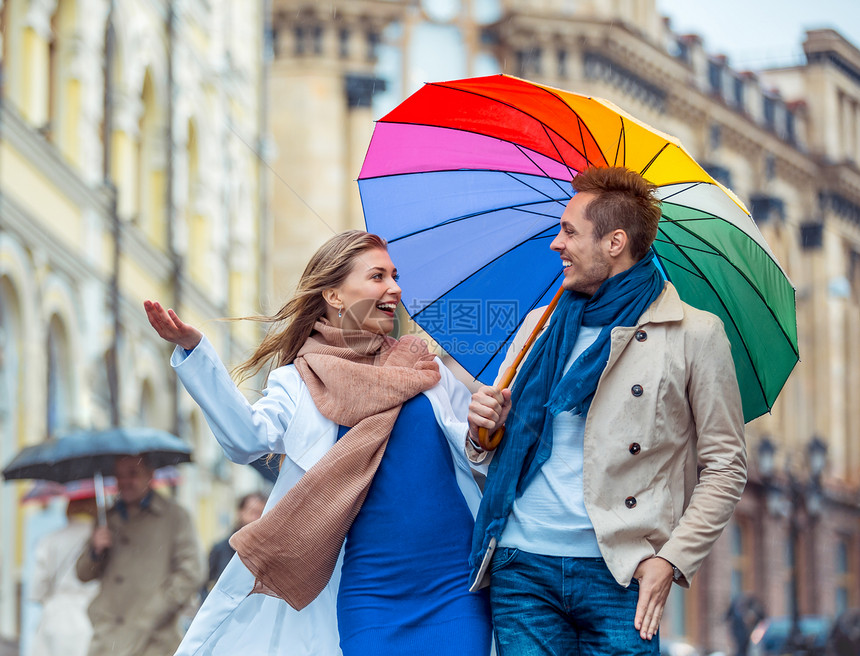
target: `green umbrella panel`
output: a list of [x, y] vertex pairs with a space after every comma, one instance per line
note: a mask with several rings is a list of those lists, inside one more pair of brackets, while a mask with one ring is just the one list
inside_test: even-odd
[[749, 421], [769, 411], [798, 359], [795, 301], [795, 290], [750, 216], [718, 186], [704, 183], [665, 185], [658, 190], [663, 212], [654, 246], [666, 276], [677, 288], [681, 297], [689, 304], [717, 315], [723, 322], [729, 339], [744, 407], [744, 420]]

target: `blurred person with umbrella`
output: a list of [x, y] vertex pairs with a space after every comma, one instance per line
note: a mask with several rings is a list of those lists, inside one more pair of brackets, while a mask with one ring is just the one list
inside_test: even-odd
[[[118, 459], [131, 456], [132, 463], [145, 457], [144, 469], [159, 467], [159, 481], [170, 483], [177, 478], [170, 466], [190, 461], [190, 447], [179, 438], [166, 432], [146, 427], [115, 427], [102, 430], [79, 430], [22, 449], [2, 470], [5, 480], [37, 479], [42, 484], [32, 491], [33, 498], [46, 497], [59, 493], [70, 498], [95, 496], [98, 529], [89, 531], [103, 548], [119, 534], [119, 544], [112, 549], [105, 549], [97, 563], [88, 563], [83, 578], [86, 582], [98, 577], [99, 571], [125, 569], [129, 564], [117, 566], [123, 559], [115, 553], [133, 555], [143, 548], [141, 543], [130, 545], [124, 520], [116, 519], [117, 509], [132, 503], [131, 514], [136, 514], [134, 505], [143, 497], [148, 510], [141, 515], [159, 516], [159, 523], [179, 517], [176, 530], [171, 529], [169, 537], [151, 550], [162, 555], [141, 558], [141, 564], [146, 564], [148, 558], [166, 559], [165, 554], [177, 545], [176, 568], [184, 573], [195, 569], [195, 590], [203, 580], [202, 568], [187, 513], [160, 495], [152, 493], [152, 473], [140, 472], [140, 485], [129, 484], [129, 475], [119, 488], [120, 498], [113, 510], [106, 509], [104, 475], [112, 472]], [[116, 573], [105, 587], [116, 590], [126, 580], [123, 602], [106, 609], [108, 620], [101, 616], [98, 623], [91, 613], [97, 604], [105, 611], [101, 595], [93, 601], [89, 611], [97, 632], [89, 653], [144, 654], [135, 643], [146, 621], [153, 621], [151, 608], [159, 604], [158, 597], [132, 623], [129, 618], [143, 607], [145, 593], [151, 592], [155, 581], [160, 595], [164, 581], [157, 579], [157, 572], [150, 572], [139, 589], [135, 589], [141, 570], [135, 567], [133, 576]], [[121, 643], [104, 645], [103, 636], [127, 621], [129, 639]], [[184, 553], [192, 548], [198, 562], [192, 565]], [[163, 587], [169, 591], [175, 586], [182, 587], [183, 574], [175, 582]], [[47, 490], [46, 481], [66, 486]], [[157, 509], [167, 507], [171, 512], [157, 515]], [[141, 517], [127, 523], [138, 527]], [[135, 599], [138, 592], [144, 593], [140, 602]], [[89, 486], [82, 483], [85, 478], [91, 479]], [[128, 610], [131, 602], [136, 602], [133, 610]], [[80, 561], [74, 568], [80, 574]], [[79, 549], [73, 560], [81, 554]]]
[[97, 526], [76, 564], [77, 575], [83, 581], [101, 581], [101, 589], [89, 607], [94, 633], [88, 656], [162, 656], [175, 650], [181, 639], [178, 619], [181, 611], [199, 588], [204, 578], [201, 555], [190, 516], [185, 509], [152, 489], [154, 467], [145, 455], [116, 455], [113, 468], [119, 497], [107, 512], [106, 523]]
[[92, 494], [88, 497], [69, 499], [66, 511], [67, 525], [42, 537], [36, 546], [34, 567], [29, 588], [29, 599], [41, 605], [41, 614], [27, 656], [86, 656], [93, 631], [86, 609], [99, 591], [99, 585], [97, 581], [81, 582], [75, 572], [75, 563], [92, 534], [97, 510], [95, 500]]
[[245, 464], [271, 453], [281, 455], [281, 468], [263, 516], [237, 532], [229, 542], [238, 551], [204, 602], [177, 653], [216, 655], [289, 653], [293, 656], [403, 654], [414, 656], [476, 656], [490, 653], [492, 632], [486, 592], [469, 593], [468, 555], [480, 493], [463, 449], [470, 392], [417, 337], [389, 338], [401, 292], [385, 241], [364, 231], [349, 231], [330, 238], [310, 260], [294, 294], [274, 317], [262, 319], [273, 324], [259, 347], [240, 371], [249, 374], [271, 364], [263, 397], [252, 405], [246, 400], [201, 332], [150, 300], [144, 304], [150, 322], [162, 338], [176, 345], [171, 362], [184, 385], [203, 410], [211, 429], [231, 460]]

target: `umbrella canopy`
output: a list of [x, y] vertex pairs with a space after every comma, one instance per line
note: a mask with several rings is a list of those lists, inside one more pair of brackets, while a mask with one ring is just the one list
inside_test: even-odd
[[143, 455], [154, 469], [191, 461], [191, 447], [177, 437], [164, 431], [150, 428], [115, 428], [100, 431], [79, 431], [23, 449], [2, 471], [5, 480], [20, 479], [38, 479], [64, 483], [94, 476], [98, 473], [112, 473], [115, 457], [123, 455]]
[[[45, 480], [36, 480], [21, 499], [21, 503], [42, 503], [50, 501], [55, 498], [64, 498], [68, 500], [88, 499], [96, 498], [97, 493], [95, 483], [92, 477], [63, 483]], [[177, 468], [173, 466], [169, 466], [155, 470], [153, 474], [153, 488], [158, 488], [177, 485], [181, 478]], [[105, 494], [117, 494], [116, 479], [112, 476], [104, 477]]]
[[658, 187], [663, 212], [654, 246], [663, 275], [675, 285], [683, 301], [721, 317], [730, 340], [747, 422], [769, 410], [798, 359], [794, 289], [742, 202], [704, 171], [674, 138], [641, 123], [607, 101], [555, 89], [508, 76], [494, 76], [425, 85], [377, 123], [358, 181], [367, 228], [388, 240], [390, 253], [400, 272], [404, 306], [414, 320], [479, 381], [491, 383], [513, 336], [529, 310], [549, 302], [563, 275], [558, 256], [548, 248], [572, 192], [571, 179], [588, 166], [624, 166], [638, 172]]

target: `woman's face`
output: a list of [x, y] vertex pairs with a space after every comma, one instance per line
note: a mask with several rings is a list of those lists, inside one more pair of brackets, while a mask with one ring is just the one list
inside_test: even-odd
[[[393, 330], [395, 311], [401, 297], [401, 289], [397, 283], [398, 274], [386, 250], [382, 249], [372, 249], [362, 253], [354, 259], [351, 271], [340, 287], [332, 290], [332, 294], [325, 299], [329, 302], [329, 310], [327, 316], [331, 323], [344, 329], [360, 329], [385, 336]], [[338, 318], [338, 312], [342, 308], [342, 316]]]

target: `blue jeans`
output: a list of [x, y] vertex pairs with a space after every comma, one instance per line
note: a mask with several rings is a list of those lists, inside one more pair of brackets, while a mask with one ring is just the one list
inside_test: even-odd
[[635, 579], [627, 589], [616, 582], [602, 558], [576, 558], [539, 555], [501, 546], [494, 553], [491, 567], [490, 598], [499, 656], [659, 656], [659, 636], [650, 641], [642, 639], [634, 626], [634, 620], [639, 588]]

